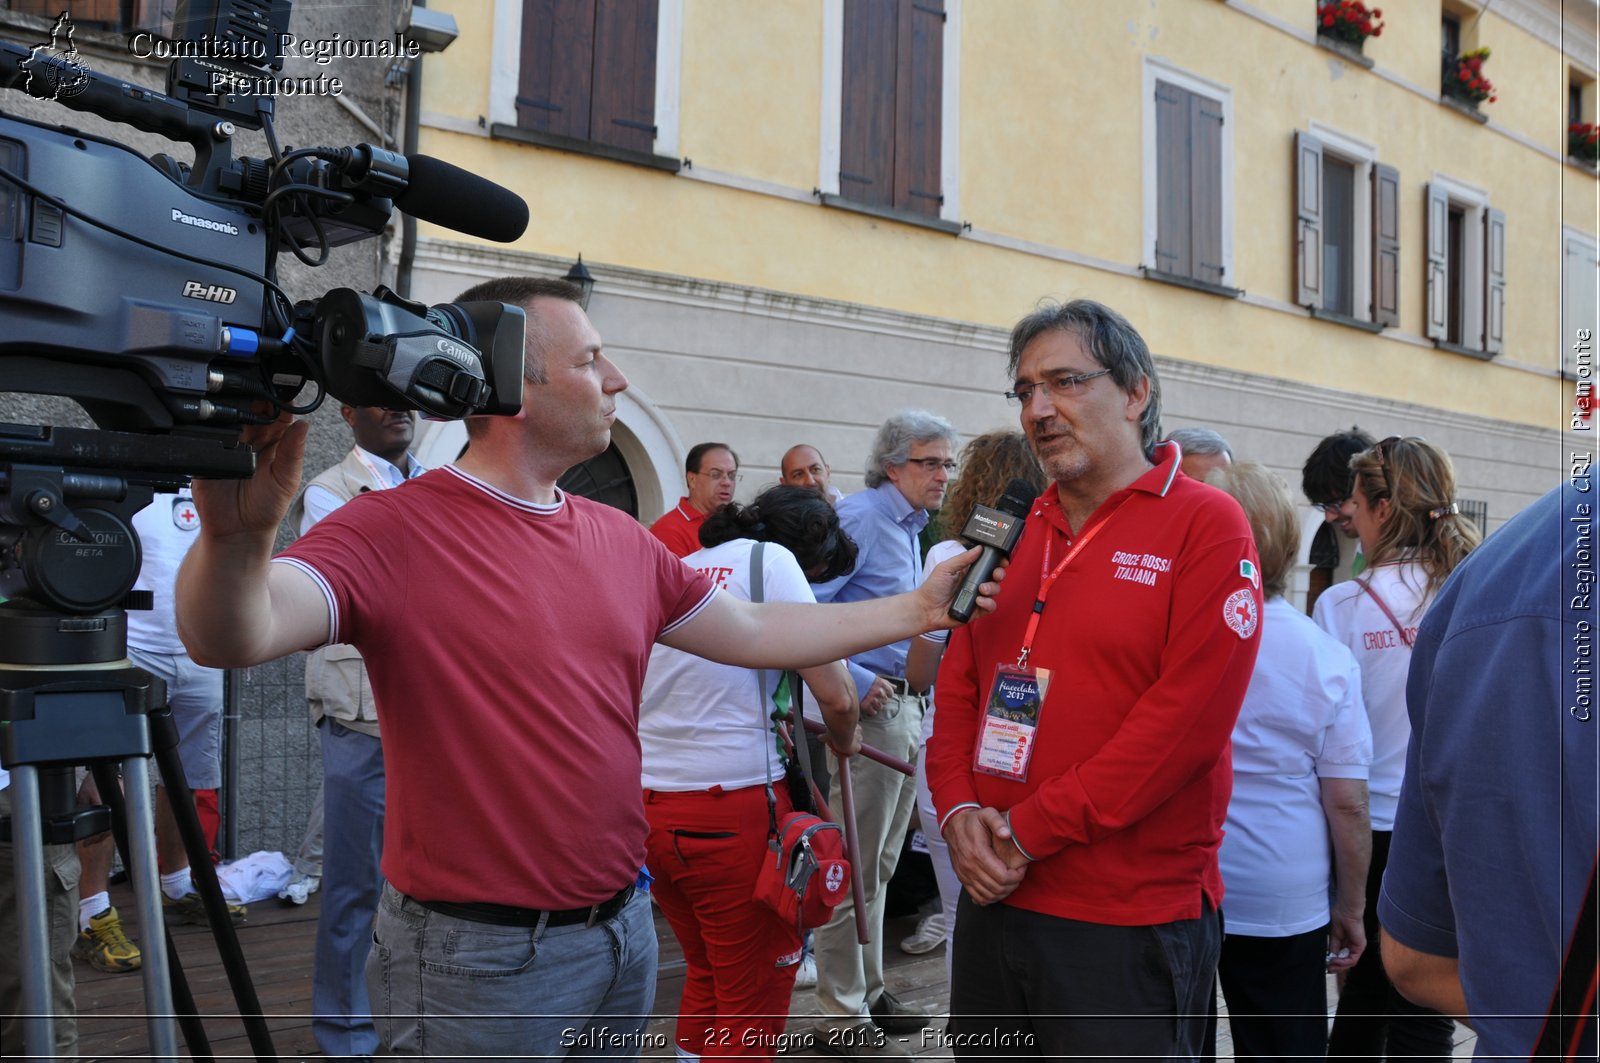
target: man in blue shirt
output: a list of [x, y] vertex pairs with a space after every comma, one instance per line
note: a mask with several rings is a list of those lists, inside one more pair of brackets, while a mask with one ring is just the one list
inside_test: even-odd
[[[884, 1037], [884, 1033], [912, 1033], [922, 1029], [928, 1017], [911, 1012], [886, 991], [883, 978], [882, 929], [888, 883], [895, 869], [915, 801], [915, 779], [857, 757], [852, 762], [854, 805], [862, 866], [853, 870], [863, 884], [871, 942], [864, 947], [857, 942], [854, 904], [848, 898], [814, 937], [818, 972], [817, 1049], [860, 1059], [910, 1055], [902, 1044]], [[880, 427], [867, 463], [866, 490], [848, 496], [838, 504], [840, 523], [859, 547], [855, 570], [815, 589], [818, 601], [852, 602], [892, 596], [918, 587], [923, 573], [919, 537], [931, 511], [939, 509], [954, 467], [955, 431], [948, 421], [930, 413], [912, 410], [893, 415]], [[846, 661], [857, 686], [864, 742], [895, 757], [915, 761], [926, 697], [909, 689], [904, 676], [908, 642], [898, 642], [857, 655]], [[840, 788], [834, 785], [829, 799], [834, 818], [843, 820]], [[829, 771], [838, 772], [837, 760], [829, 753]]]
[[[1586, 465], [1566, 487], [1551, 492], [1504, 525], [1454, 571], [1419, 627], [1406, 691], [1412, 733], [1389, 859], [1378, 904], [1384, 964], [1396, 988], [1414, 1002], [1452, 1014], [1465, 1014], [1478, 1036], [1477, 1057], [1537, 1057], [1594, 1058], [1593, 997], [1582, 999], [1596, 968], [1594, 935], [1573, 934], [1595, 867], [1597, 847], [1597, 726], [1592, 680], [1593, 642], [1597, 620], [1593, 562], [1597, 503]], [[1592, 1017], [1586, 1031], [1569, 1024], [1586, 1011]], [[1566, 1014], [1546, 1031], [1546, 1015], [1553, 1010]], [[1564, 979], [1562, 960], [1574, 952]]]

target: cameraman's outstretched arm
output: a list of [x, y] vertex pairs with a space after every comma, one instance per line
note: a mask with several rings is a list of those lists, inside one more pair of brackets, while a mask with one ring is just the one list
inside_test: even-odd
[[247, 428], [240, 438], [256, 450], [256, 471], [249, 480], [195, 480], [193, 497], [201, 517], [201, 532], [180, 570], [176, 590], [178, 631], [195, 663], [213, 667], [245, 667], [326, 642], [331, 627], [326, 600], [311, 577], [291, 566], [269, 564], [276, 532], [299, 487], [308, 424], [285, 415], [272, 424]]
[[[715, 595], [701, 611], [659, 639], [663, 644], [725, 664], [748, 668], [807, 668], [901, 640], [926, 631], [955, 626], [947, 611], [969, 566], [981, 556], [976, 547], [940, 564], [917, 589], [894, 596], [847, 603], [807, 604], [788, 602], [749, 603], [725, 594]], [[993, 611], [1004, 571], [1003, 566], [981, 587], [976, 609], [979, 616]]]

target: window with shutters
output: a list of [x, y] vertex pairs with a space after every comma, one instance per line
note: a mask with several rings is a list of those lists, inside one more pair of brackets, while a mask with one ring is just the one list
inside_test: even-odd
[[1485, 192], [1451, 179], [1437, 176], [1425, 186], [1426, 280], [1426, 335], [1440, 347], [1476, 357], [1492, 357], [1504, 350], [1506, 295], [1505, 254], [1506, 219], [1504, 213], [1490, 206]]
[[515, 101], [516, 129], [533, 142], [676, 169], [676, 162], [655, 157], [656, 123], [657, 39], [661, 0], [522, 0], [519, 72]]
[[946, 0], [844, 0], [839, 10], [839, 121], [836, 184], [824, 173], [824, 202], [937, 223], [943, 214], [945, 150], [942, 140], [946, 91], [945, 58], [948, 17]]
[[1232, 272], [1231, 95], [1227, 90], [1147, 59], [1145, 69], [1145, 276], [1233, 296], [1239, 294]]
[[13, 11], [53, 20], [66, 9], [75, 27], [127, 32], [137, 29], [171, 32], [171, 3], [164, 5], [155, 0], [75, 0], [70, 4], [62, 0], [12, 0], [8, 7]]
[[1376, 147], [1313, 123], [1311, 130], [1295, 134], [1295, 244], [1296, 302], [1318, 316], [1374, 331], [1399, 324], [1399, 177], [1397, 169], [1377, 162]]

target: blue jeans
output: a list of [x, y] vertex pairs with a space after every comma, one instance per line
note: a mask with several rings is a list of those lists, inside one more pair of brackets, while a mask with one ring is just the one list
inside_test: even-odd
[[482, 1056], [512, 1059], [608, 1058], [637, 1059], [655, 992], [657, 944], [648, 895], [639, 891], [614, 919], [590, 927], [580, 924], [540, 929], [487, 925], [432, 912], [386, 884], [379, 908], [367, 976], [384, 1043], [394, 1055], [425, 1055], [437, 1061]]
[[384, 759], [380, 739], [347, 729], [332, 719], [324, 719], [319, 727], [324, 774], [323, 797], [325, 850], [321, 904], [315, 944], [312, 1032], [327, 1057], [372, 1056], [378, 1048], [378, 1038], [371, 1015], [365, 969], [382, 881], [380, 868], [385, 795]]

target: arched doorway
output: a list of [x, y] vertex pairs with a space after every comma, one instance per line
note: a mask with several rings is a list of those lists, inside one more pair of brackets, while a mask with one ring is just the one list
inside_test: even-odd
[[632, 475], [616, 443], [612, 442], [605, 452], [570, 469], [559, 479], [558, 486], [568, 493], [603, 503], [619, 509], [638, 520], [638, 495]]

